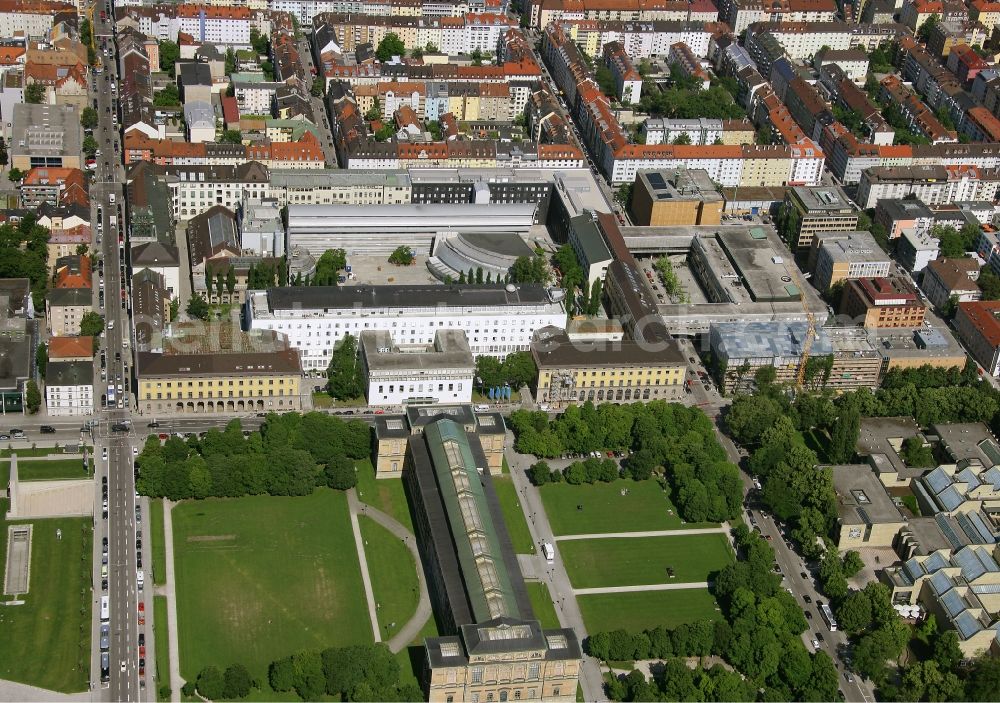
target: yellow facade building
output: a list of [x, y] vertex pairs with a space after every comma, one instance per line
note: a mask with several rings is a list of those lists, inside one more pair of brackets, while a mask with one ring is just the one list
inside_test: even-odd
[[180, 336], [176, 330], [164, 332], [163, 352], [139, 352], [137, 356], [138, 394], [138, 408], [145, 414], [191, 414], [247, 411], [270, 412], [284, 412], [302, 409], [302, 368], [298, 351], [288, 346], [286, 339], [273, 333], [249, 335], [238, 331], [234, 337], [218, 334], [221, 327], [208, 326], [203, 334], [193, 337], [194, 331], [188, 325]]
[[592, 402], [598, 404], [607, 402], [618, 403], [657, 400], [673, 401], [683, 397], [686, 374], [686, 361], [675, 345], [658, 350], [629, 340], [602, 342], [571, 341], [563, 332], [541, 330], [532, 345], [532, 354], [538, 370], [535, 389], [537, 401], [556, 407]]

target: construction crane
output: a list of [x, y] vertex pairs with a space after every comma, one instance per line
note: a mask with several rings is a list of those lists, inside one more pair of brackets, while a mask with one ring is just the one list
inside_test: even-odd
[[806, 337], [802, 345], [802, 352], [796, 380], [796, 389], [801, 389], [804, 381], [811, 350], [816, 334], [816, 324], [814, 314], [809, 310], [806, 298], [804, 286], [794, 263], [789, 266], [789, 271], [795, 283], [799, 290], [801, 303], [807, 319], [807, 328]]

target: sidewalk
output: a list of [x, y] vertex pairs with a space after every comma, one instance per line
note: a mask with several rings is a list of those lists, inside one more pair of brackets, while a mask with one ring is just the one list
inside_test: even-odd
[[684, 583], [677, 583], [655, 584], [585, 588], [574, 589], [574, 595], [586, 595], [616, 593], [627, 593], [653, 591], [682, 590], [691, 589], [706, 589], [710, 586], [708, 582], [686, 582]]
[[729, 531], [721, 526], [717, 528], [704, 528], [667, 530], [611, 533], [583, 534], [573, 534], [553, 537], [557, 541], [588, 540], [592, 539], [615, 538], [635, 538], [650, 537], [673, 536], [682, 536], [702, 534], [725, 533]]
[[177, 609], [176, 604], [176, 586], [174, 566], [174, 548], [172, 528], [172, 509], [174, 502], [164, 499], [163, 521], [166, 567], [166, 576], [164, 588], [167, 596], [169, 677], [171, 693], [171, 701], [177, 703], [181, 702], [181, 689], [184, 683], [179, 670], [179, 655]]
[[381, 642], [380, 628], [377, 618], [377, 605], [373, 593], [364, 545], [357, 516], [359, 511], [355, 488], [351, 488], [347, 493], [352, 531], [359, 560], [361, 573], [373, 635], [376, 643]]

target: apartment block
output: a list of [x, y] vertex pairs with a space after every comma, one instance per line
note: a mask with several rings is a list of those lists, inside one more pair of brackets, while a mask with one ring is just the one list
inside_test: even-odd
[[805, 249], [811, 246], [816, 235], [823, 232], [848, 232], [854, 230], [859, 218], [859, 211], [840, 186], [817, 186], [813, 187], [797, 186], [787, 189], [783, 206], [783, 214], [790, 247], [797, 249]]
[[869, 330], [884, 328], [917, 328], [923, 324], [926, 311], [918, 296], [915, 288], [899, 275], [888, 277], [863, 278], [846, 281], [839, 313], [847, 316], [859, 325]]

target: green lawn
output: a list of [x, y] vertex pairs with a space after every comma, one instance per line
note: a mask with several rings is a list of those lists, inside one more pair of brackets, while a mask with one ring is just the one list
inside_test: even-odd
[[416, 611], [419, 598], [419, 584], [416, 571], [417, 565], [407, 547], [393, 534], [370, 518], [359, 516], [359, 520], [373, 593], [377, 606], [377, 615], [383, 640], [387, 640], [406, 624]]
[[336, 408], [352, 408], [363, 407], [367, 405], [367, 399], [363, 396], [353, 399], [333, 399], [326, 391], [312, 392], [313, 407], [317, 409]]
[[372, 638], [345, 493], [322, 488], [306, 498], [261, 496], [184, 502], [173, 509], [175, 560], [181, 673], [189, 681], [204, 667], [211, 664], [224, 668], [234, 662], [243, 662], [256, 678], [266, 679], [267, 668], [272, 661], [302, 649], [372, 642]]
[[577, 600], [588, 633], [623, 629], [633, 632], [654, 628], [661, 625], [669, 628], [702, 619], [720, 619], [721, 615], [716, 609], [714, 598], [706, 589], [679, 590], [600, 594], [578, 596]]
[[542, 627], [546, 629], [554, 629], [560, 627], [554, 604], [547, 586], [544, 582], [532, 581], [528, 581], [525, 583], [535, 616], [540, 622]]
[[[0, 608], [0, 678], [67, 693], [87, 690], [90, 676], [92, 527], [90, 519], [68, 518], [34, 521], [31, 550], [30, 586], [23, 605]], [[1, 519], [8, 507], [7, 499], [0, 502], [0, 574], [5, 566], [8, 523]], [[61, 530], [62, 538], [56, 539], [56, 530]]]
[[[675, 536], [632, 538], [613, 538], [560, 541], [558, 546], [572, 584], [576, 588], [586, 588], [667, 583], [707, 582], [710, 573], [719, 571], [734, 560], [724, 533]], [[674, 568], [674, 578], [668, 576], [668, 567]]]
[[155, 585], [161, 585], [165, 583], [166, 565], [164, 528], [163, 521], [164, 502], [160, 499], [150, 499], [150, 536], [152, 555], [152, 577]]
[[508, 531], [516, 553], [523, 554], [534, 554], [536, 550], [518, 497], [516, 488], [510, 479], [505, 477], [494, 477], [492, 482], [500, 504]]
[[92, 462], [88, 465], [88, 470], [84, 471], [82, 459], [22, 460], [18, 458], [18, 474], [19, 480], [31, 481], [38, 480], [75, 479], [88, 478], [93, 475], [93, 467]]
[[[680, 529], [709, 526], [702, 524], [682, 524], [667, 494], [655, 480], [636, 482], [624, 478], [614, 482], [578, 485], [564, 483], [544, 485], [540, 490], [551, 527], [556, 535], [623, 532]], [[626, 496], [621, 495], [623, 488], [629, 490]]]
[[169, 644], [168, 627], [167, 600], [166, 596], [153, 596], [154, 619], [155, 663], [155, 680], [157, 689], [156, 694], [159, 701], [170, 701], [170, 696], [162, 697], [159, 693], [161, 688], [170, 686], [169, 662]]
[[10, 476], [10, 462], [6, 460], [0, 460], [0, 490], [6, 490], [9, 484]]
[[[12, 453], [16, 453], [19, 457], [37, 457], [55, 455], [60, 455], [66, 453], [82, 453], [78, 444], [70, 444], [59, 447], [26, 447], [14, 449], [7, 448], [0, 450], [0, 457], [9, 458]], [[90, 448], [91, 454], [93, 453], [92, 448]]]
[[402, 480], [393, 478], [376, 480], [373, 465], [367, 460], [356, 462], [358, 473], [357, 493], [360, 500], [386, 513], [397, 520], [413, 534], [414, 530], [408, 502]]

